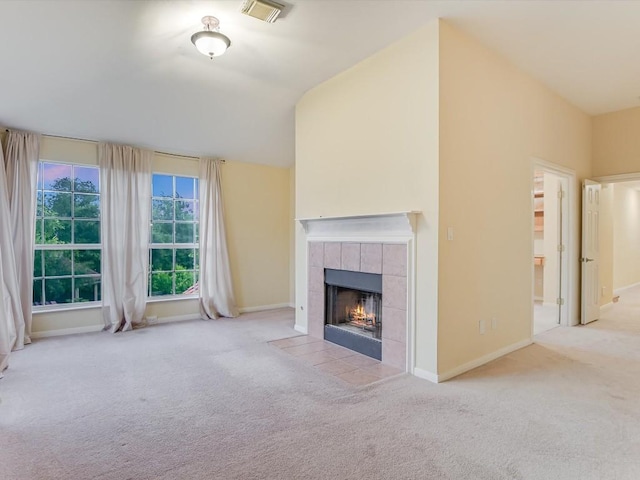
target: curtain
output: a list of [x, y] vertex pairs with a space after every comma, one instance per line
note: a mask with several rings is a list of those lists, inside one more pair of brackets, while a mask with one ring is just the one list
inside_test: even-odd
[[1, 147], [0, 150], [0, 378], [7, 367], [9, 354], [15, 348], [23, 347], [17, 343], [19, 333], [24, 340], [24, 318], [20, 301], [19, 286], [14, 254], [11, 219], [4, 160]]
[[114, 332], [119, 330], [126, 331], [143, 322], [147, 296], [148, 274], [148, 247], [150, 227], [151, 171], [152, 152], [126, 146], [102, 143], [98, 144], [98, 157], [101, 176], [103, 292], [103, 315], [105, 322], [105, 329]]
[[39, 159], [40, 135], [34, 133], [15, 131], [10, 131], [7, 136], [5, 154], [6, 177], [12, 235], [22, 314], [24, 321], [24, 327], [18, 330], [15, 348], [21, 348], [26, 344], [30, 343], [32, 320], [34, 240], [37, 170]]
[[200, 311], [202, 319], [215, 319], [221, 316], [228, 317], [238, 317], [238, 310], [236, 306], [233, 292], [224, 225], [220, 166], [222, 161], [214, 159], [201, 158], [199, 179], [200, 191], [199, 195], [200, 209], [200, 262], [199, 295]]

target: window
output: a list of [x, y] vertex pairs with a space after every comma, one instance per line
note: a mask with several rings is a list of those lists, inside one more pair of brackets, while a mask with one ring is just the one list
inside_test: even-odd
[[197, 287], [199, 264], [199, 238], [198, 178], [155, 174], [152, 178], [152, 216], [149, 279], [149, 296], [180, 295], [189, 295], [197, 292]]
[[101, 301], [101, 254], [100, 219], [99, 167], [56, 163], [40, 161], [38, 168], [36, 203], [33, 298], [33, 306]]

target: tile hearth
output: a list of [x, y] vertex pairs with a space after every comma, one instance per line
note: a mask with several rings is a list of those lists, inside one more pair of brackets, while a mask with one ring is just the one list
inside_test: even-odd
[[405, 373], [401, 370], [384, 364], [379, 361], [326, 341], [307, 335], [303, 335], [269, 342], [270, 344], [318, 369], [352, 385], [363, 386], [397, 375]]

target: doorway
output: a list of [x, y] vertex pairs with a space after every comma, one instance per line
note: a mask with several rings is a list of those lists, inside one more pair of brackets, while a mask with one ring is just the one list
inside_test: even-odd
[[533, 311], [532, 334], [536, 335], [561, 325], [569, 326], [569, 252], [570, 246], [569, 217], [570, 181], [572, 174], [545, 162], [534, 162], [532, 195], [533, 215], [533, 286], [532, 305]]
[[600, 307], [606, 309], [619, 302], [630, 307], [638, 305], [638, 287], [640, 287], [640, 250], [638, 246], [640, 242], [640, 177], [637, 173], [621, 176], [597, 179], [602, 182], [599, 234], [600, 238], [600, 269], [598, 278]]

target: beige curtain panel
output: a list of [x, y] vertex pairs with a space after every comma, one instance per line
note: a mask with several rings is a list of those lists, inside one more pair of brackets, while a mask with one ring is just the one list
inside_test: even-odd
[[101, 178], [103, 289], [103, 313], [105, 328], [113, 332], [131, 330], [135, 325], [143, 323], [146, 305], [148, 278], [148, 246], [150, 227], [151, 174], [152, 152], [127, 146], [101, 143], [97, 146]]
[[24, 340], [25, 323], [20, 300], [19, 285], [14, 253], [11, 218], [4, 158], [1, 147], [0, 150], [0, 379], [3, 375], [3, 371], [8, 367], [9, 356], [12, 350], [22, 348], [23, 345], [18, 343], [18, 334]]
[[15, 348], [22, 348], [25, 344], [32, 343], [30, 338], [32, 322], [34, 241], [37, 170], [39, 160], [40, 140], [40, 135], [28, 132], [10, 131], [6, 137], [5, 159], [6, 181], [10, 215], [10, 220], [19, 289], [21, 308], [24, 321], [24, 328], [20, 328], [17, 332], [16, 344]]
[[215, 319], [221, 316], [226, 317], [238, 317], [238, 310], [234, 299], [224, 223], [221, 178], [221, 160], [206, 158], [201, 158], [199, 179], [200, 191], [199, 198], [200, 206], [200, 267], [199, 290], [200, 313], [203, 319]]

